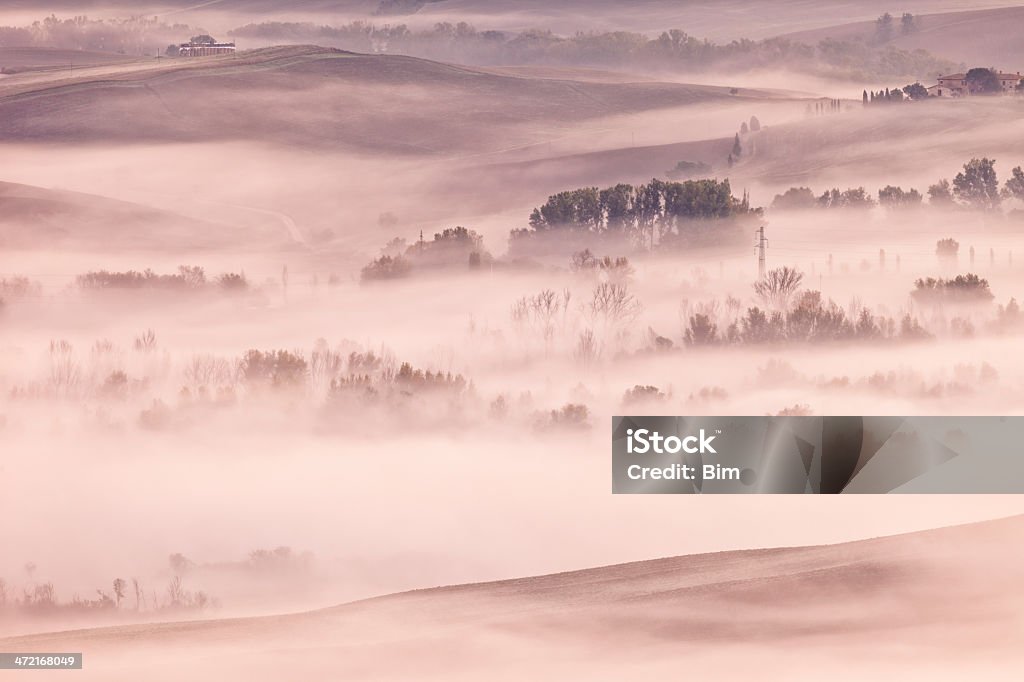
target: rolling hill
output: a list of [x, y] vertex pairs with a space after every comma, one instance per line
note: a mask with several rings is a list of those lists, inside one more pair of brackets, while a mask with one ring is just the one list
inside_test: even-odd
[[601, 82], [516, 75], [391, 55], [366, 55], [313, 47], [259, 49], [230, 57], [186, 62], [169, 60], [96, 76], [86, 75], [41, 84], [10, 77], [0, 83], [0, 138], [13, 142], [112, 143], [227, 141], [248, 140], [309, 148], [375, 151], [412, 155], [484, 152], [537, 142], [564, 126], [603, 117], [702, 103], [769, 97], [770, 93], [748, 90], [732, 96], [728, 88], [653, 82]]
[[[905, 35], [900, 31], [898, 17], [892, 40], [886, 44], [905, 50], [924, 49], [936, 55], [972, 66], [992, 66], [1008, 72], [1024, 71], [1024, 54], [1021, 50], [1021, 37], [1024, 33], [1024, 6], [919, 15], [915, 20], [916, 30]], [[875, 22], [871, 20], [855, 22], [783, 35], [787, 39], [813, 44], [824, 39], [871, 41], [874, 37], [876, 29]]]
[[254, 221], [247, 215], [240, 216], [238, 222], [246, 227], [188, 216], [139, 204], [88, 194], [4, 182], [0, 182], [0, 247], [7, 249], [32, 249], [61, 248], [66, 250], [103, 248], [108, 251], [115, 249], [158, 249], [163, 250], [236, 248], [241, 243], [270, 243], [287, 242], [287, 237], [278, 225], [265, 225], [266, 220]]
[[113, 53], [81, 50], [71, 50], [41, 47], [0, 47], [0, 72], [10, 74], [34, 70], [61, 70], [70, 74], [74, 68], [122, 63], [129, 62], [131, 58]]
[[1018, 587], [1024, 576], [1024, 559], [1018, 549], [1024, 530], [1024, 516], [838, 545], [739, 551], [669, 558], [528, 578], [413, 591], [302, 614], [254, 618], [129, 626], [1, 639], [0, 649], [10, 651], [84, 651], [84, 679], [219, 679], [228, 674], [246, 674], [248, 679], [510, 679], [619, 679], [686, 669], [688, 675], [712, 675], [715, 680], [749, 679], [784, 680], [893, 678], [908, 679], [953, 679], [972, 672], [994, 680], [1009, 679], [1024, 666], [1024, 602]]
[[915, 183], [921, 191], [942, 177], [951, 178], [970, 158], [988, 156], [997, 160], [1001, 179], [1024, 160], [1024, 140], [1019, 101], [1015, 98], [996, 96], [958, 100], [940, 99], [863, 109], [860, 103], [850, 103], [842, 114], [821, 116], [764, 129], [753, 144], [754, 154], [733, 169], [733, 176], [767, 184], [844, 183], [848, 186], [868, 185], [869, 189], [907, 182]]

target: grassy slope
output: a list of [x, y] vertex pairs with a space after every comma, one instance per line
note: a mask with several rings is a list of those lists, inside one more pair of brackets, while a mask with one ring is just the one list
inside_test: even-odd
[[[918, 661], [931, 656], [957, 666], [977, 655], [999, 652], [1005, 657], [1020, 643], [1020, 597], [1014, 586], [1024, 577], [1022, 557], [1016, 548], [1024, 532], [1024, 516], [1009, 519], [837, 545], [728, 552], [654, 560], [544, 576], [415, 591], [292, 616], [116, 627], [0, 640], [1, 650], [85, 650], [93, 674], [119, 679], [147, 666], [147, 655], [158, 655], [166, 675], [188, 671], [239, 670], [254, 662], [266, 677], [297, 663], [313, 678], [373, 671], [373, 677], [398, 678], [414, 670], [427, 677], [447, 678], [478, 666], [511, 665], [512, 669], [568, 662], [578, 671], [606, 656], [621, 672], [639, 650], [677, 664], [740, 645], [783, 646], [789, 653], [810, 657], [821, 651], [846, 652], [861, 670], [885, 670], [885, 643], [899, 643], [899, 655]], [[747, 651], [752, 664], [772, 660], [770, 649]], [[620, 653], [603, 650], [601, 643], [615, 641]]]
[[236, 227], [186, 216], [137, 204], [87, 194], [0, 182], [0, 246], [7, 248], [93, 248], [102, 244], [106, 249], [121, 248], [155, 248], [173, 250], [179, 248], [213, 248], [236, 247], [241, 238], [285, 241], [279, 229], [261, 232], [254, 227], [244, 231]]
[[[896, 34], [890, 45], [906, 50], [923, 49], [946, 58], [976, 66], [994, 66], [1005, 71], [1024, 71], [1024, 54], [1021, 50], [1021, 37], [1024, 33], [1024, 7], [1006, 7], [1002, 8], [923, 15], [917, 18], [918, 30], [905, 36], [901, 33], [896, 22]], [[870, 40], [876, 34], [874, 21], [860, 21], [789, 34], [788, 38], [813, 44], [827, 37], [843, 40]]]
[[[491, 151], [540, 140], [545, 130], [606, 116], [731, 99], [726, 88], [665, 83], [605, 83], [511, 75], [399, 56], [363, 55], [312, 47], [262, 49], [229, 57], [139, 67], [119, 73], [45, 83], [21, 84], [13, 77], [0, 86], [0, 135], [11, 141], [108, 142], [152, 142], [258, 140], [300, 146], [423, 154]], [[746, 91], [740, 96], [763, 97], [764, 93]]]

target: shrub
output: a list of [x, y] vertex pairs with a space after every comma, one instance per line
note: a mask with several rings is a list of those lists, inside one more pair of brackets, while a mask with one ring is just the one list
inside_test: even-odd
[[660, 402], [664, 400], [666, 396], [657, 387], [650, 385], [636, 385], [632, 388], [627, 390], [624, 395], [622, 400], [623, 404], [627, 406], [653, 402]]
[[679, 161], [673, 169], [669, 170], [666, 174], [669, 178], [674, 180], [687, 179], [698, 176], [707, 175], [712, 172], [711, 166], [703, 162]]
[[954, 258], [958, 255], [960, 244], [955, 239], [947, 238], [938, 241], [936, 244], [936, 255], [942, 258]]
[[244, 273], [226, 273], [219, 276], [217, 280], [218, 286], [225, 291], [244, 291], [248, 289], [249, 285]]
[[40, 295], [42, 288], [38, 282], [34, 282], [25, 277], [19, 276], [15, 276], [10, 278], [0, 278], [0, 299], [6, 298], [11, 299]]
[[558, 409], [554, 409], [542, 417], [538, 419], [537, 426], [541, 428], [561, 428], [574, 429], [585, 428], [588, 426], [589, 410], [586, 405], [574, 403], [568, 403]]
[[361, 281], [369, 281], [390, 280], [403, 278], [409, 275], [411, 271], [411, 266], [407, 260], [401, 256], [397, 256], [383, 255], [370, 263], [361, 270]]

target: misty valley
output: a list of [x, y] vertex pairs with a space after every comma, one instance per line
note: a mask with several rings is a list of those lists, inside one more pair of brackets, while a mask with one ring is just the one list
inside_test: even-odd
[[[611, 416], [1012, 415], [1024, 413], [1024, 76], [1024, 5], [917, 0], [812, 6], [792, 0], [723, 3], [470, 1], [110, 2], [21, 2], [0, 11], [0, 652], [83, 652], [87, 679], [483, 679], [503, 670], [510, 679], [658, 679], [676, 676], [684, 657], [692, 673], [718, 678], [815, 679], [822, 666], [850, 661], [835, 679], [1011, 679], [1020, 662], [1021, 497], [1014, 495], [716, 495], [610, 495]], [[703, 430], [683, 438], [629, 431], [629, 453], [689, 453], [703, 461], [666, 467], [636, 460], [630, 479], [757, 482], [753, 471], [710, 462], [723, 439]], [[781, 651], [799, 652], [808, 670], [788, 668]]]

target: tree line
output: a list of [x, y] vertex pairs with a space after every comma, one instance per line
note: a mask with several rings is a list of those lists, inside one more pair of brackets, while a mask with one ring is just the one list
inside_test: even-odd
[[596, 233], [613, 233], [628, 237], [638, 244], [653, 243], [656, 234], [660, 242], [684, 237], [697, 221], [713, 221], [760, 214], [762, 209], [751, 207], [746, 193], [739, 199], [733, 196], [729, 180], [705, 179], [676, 182], [653, 179], [648, 183], [636, 186], [623, 183], [603, 189], [592, 187], [566, 191], [550, 196], [546, 202], [532, 211], [529, 220], [530, 228], [520, 233], [574, 230]]
[[[995, 160], [985, 157], [967, 162], [951, 182], [947, 179], [941, 179], [927, 189], [930, 205], [945, 207], [959, 205], [964, 207], [985, 210], [997, 210], [1004, 199], [1024, 200], [1024, 168], [1018, 166], [1011, 169], [1011, 174], [1001, 188], [995, 168]], [[862, 186], [841, 191], [837, 188], [829, 189], [818, 197], [809, 187], [792, 187], [775, 196], [770, 208], [778, 210], [798, 210], [816, 208], [873, 208], [877, 202]], [[878, 204], [888, 208], [910, 208], [923, 205], [923, 195], [915, 189], [905, 190], [898, 186], [888, 185], [878, 191]]]
[[899, 50], [890, 46], [878, 48], [861, 41], [841, 41], [830, 39], [811, 45], [783, 38], [757, 40], [741, 39], [722, 44], [695, 37], [679, 29], [665, 30], [655, 37], [624, 31], [602, 32], [581, 32], [568, 36], [560, 36], [548, 30], [528, 29], [518, 32], [478, 29], [467, 23], [440, 22], [429, 28], [414, 30], [403, 24], [376, 25], [362, 20], [339, 26], [324, 25], [307, 22], [274, 22], [252, 23], [230, 31], [231, 37], [266, 41], [321, 44], [359, 52], [399, 53], [435, 59], [485, 64], [518, 64], [541, 63], [580, 64], [611, 66], [700, 66], [738, 70], [776, 65], [828, 73], [842, 72], [875, 75], [926, 74], [953, 69], [953, 64], [922, 51]]

